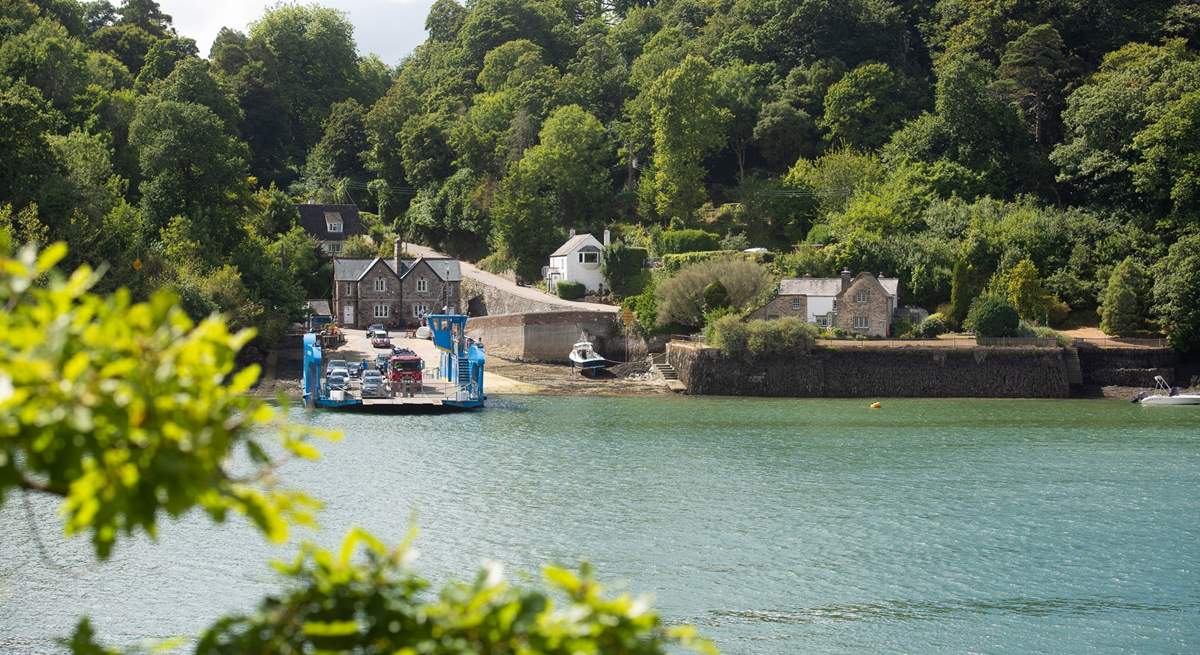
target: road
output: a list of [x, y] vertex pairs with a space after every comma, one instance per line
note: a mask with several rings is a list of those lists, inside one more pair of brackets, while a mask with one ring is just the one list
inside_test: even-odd
[[[564, 310], [591, 311], [611, 313], [619, 313], [619, 307], [605, 304], [565, 300], [553, 295], [545, 293], [531, 287], [521, 286], [505, 278], [480, 269], [473, 265], [460, 260], [460, 266], [463, 276], [474, 280], [480, 283], [520, 297], [550, 305], [561, 306]], [[427, 257], [448, 257], [428, 247], [407, 243], [404, 249], [413, 256]]]

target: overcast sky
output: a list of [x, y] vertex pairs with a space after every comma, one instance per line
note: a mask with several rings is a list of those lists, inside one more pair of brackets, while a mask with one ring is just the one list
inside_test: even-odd
[[[426, 15], [434, 0], [320, 0], [317, 4], [345, 11], [355, 28], [355, 37], [360, 53], [376, 53], [389, 65], [395, 65], [425, 39], [424, 26]], [[195, 39], [202, 55], [207, 56], [214, 38], [221, 27], [230, 27], [243, 31], [247, 29], [248, 24], [261, 16], [265, 8], [276, 3], [271, 0], [158, 0], [163, 11], [173, 17], [175, 27], [181, 35]]]

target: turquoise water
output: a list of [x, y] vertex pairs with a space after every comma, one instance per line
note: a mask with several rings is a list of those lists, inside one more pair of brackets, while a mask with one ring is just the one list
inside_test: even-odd
[[[483, 559], [501, 560], [512, 571], [536, 572], [543, 563], [589, 560], [612, 587], [650, 593], [668, 621], [694, 623], [726, 653], [1183, 653], [1200, 651], [1200, 408], [1151, 408], [1106, 401], [891, 400], [872, 412], [863, 401], [668, 398], [494, 397], [483, 413], [436, 417], [392, 417], [297, 413], [297, 418], [346, 431], [344, 441], [323, 446], [324, 462], [285, 467], [283, 478], [326, 502], [318, 540], [333, 543], [351, 525], [363, 526], [394, 542], [402, 538], [416, 512], [420, 572], [436, 580], [468, 576]], [[165, 525], [157, 545], [135, 540], [118, 549], [111, 563], [94, 563], [83, 540], [61, 540], [52, 505], [34, 503], [30, 510], [48, 553], [39, 556], [26, 510], [18, 498], [0, 510], [0, 653], [46, 653], [83, 613], [93, 617], [102, 635], [121, 643], [195, 633], [224, 611], [248, 608], [279, 583], [264, 562], [287, 555], [237, 522], [216, 527], [197, 517]]]

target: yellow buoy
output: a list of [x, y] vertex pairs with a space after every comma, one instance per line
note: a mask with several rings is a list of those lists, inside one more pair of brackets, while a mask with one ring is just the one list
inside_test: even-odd
[[879, 402], [875, 402], [870, 405], [871, 410], [872, 409], [880, 409], [881, 407], [881, 403]]

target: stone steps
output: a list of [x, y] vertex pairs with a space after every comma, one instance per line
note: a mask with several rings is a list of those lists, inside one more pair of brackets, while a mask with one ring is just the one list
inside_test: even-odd
[[1069, 348], [1065, 351], [1067, 352], [1066, 360], [1068, 379], [1069, 384], [1074, 385], [1083, 385], [1083, 379], [1081, 363], [1079, 357], [1078, 350], [1074, 348]]
[[665, 353], [656, 353], [651, 355], [652, 364], [655, 370], [659, 373], [672, 389], [677, 385], [681, 385], [677, 372], [667, 361]]

